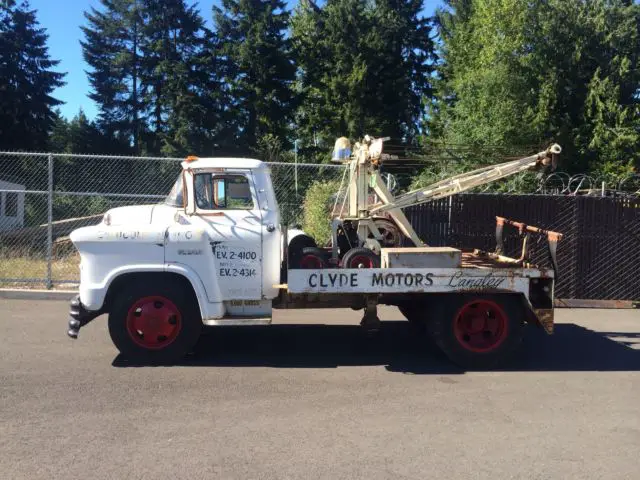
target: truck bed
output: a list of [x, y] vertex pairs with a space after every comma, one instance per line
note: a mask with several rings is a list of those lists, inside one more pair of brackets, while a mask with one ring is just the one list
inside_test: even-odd
[[[477, 255], [472, 251], [462, 251], [462, 257], [461, 268], [474, 268], [485, 269], [489, 268], [493, 269], [516, 268], [523, 268], [515, 263], [500, 262], [499, 260], [484, 256]], [[531, 265], [531, 268], [537, 268], [537, 265]]]
[[372, 293], [427, 293], [465, 291], [499, 291], [528, 292], [530, 279], [555, 277], [552, 269], [534, 267], [529, 265], [523, 266], [512, 263], [507, 263], [470, 252], [463, 252], [461, 259], [461, 266], [454, 268], [420, 267], [408, 268], [368, 268], [352, 269], [332, 268], [315, 270], [311, 269], [292, 269], [287, 272], [288, 279], [287, 284], [278, 286], [289, 293], [298, 294], [320, 293], [327, 294]]

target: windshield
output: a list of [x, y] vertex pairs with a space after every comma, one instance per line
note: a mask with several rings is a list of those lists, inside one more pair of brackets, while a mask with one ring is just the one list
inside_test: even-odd
[[176, 181], [169, 194], [165, 199], [164, 203], [169, 206], [176, 207], [184, 207], [183, 198], [183, 182], [182, 175], [179, 175]]

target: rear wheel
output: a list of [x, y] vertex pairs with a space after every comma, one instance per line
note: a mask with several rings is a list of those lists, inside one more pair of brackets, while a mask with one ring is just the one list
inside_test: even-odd
[[164, 284], [134, 284], [122, 290], [117, 296], [111, 307], [108, 323], [110, 335], [114, 344], [124, 356], [133, 360], [155, 363], [169, 363], [180, 359], [193, 348], [200, 335], [202, 323], [196, 302], [180, 284], [171, 282]]
[[304, 269], [324, 269], [328, 267], [328, 262], [327, 255], [325, 251], [319, 248], [315, 247], [307, 247], [302, 250], [302, 253], [297, 265], [295, 268]]
[[342, 268], [380, 268], [380, 257], [372, 251], [366, 248], [359, 247], [350, 250], [342, 257]]
[[455, 363], [468, 369], [483, 369], [493, 367], [506, 361], [522, 342], [525, 313], [520, 299], [512, 295], [451, 295], [443, 301], [438, 312], [428, 324], [431, 336], [439, 348]]

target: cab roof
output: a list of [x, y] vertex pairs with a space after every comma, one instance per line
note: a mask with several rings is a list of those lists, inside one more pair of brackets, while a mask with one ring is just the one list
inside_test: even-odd
[[256, 169], [268, 168], [266, 163], [256, 159], [232, 157], [210, 157], [208, 158], [200, 158], [189, 161], [182, 162], [182, 167], [185, 169], [190, 168], [197, 169], [220, 168]]

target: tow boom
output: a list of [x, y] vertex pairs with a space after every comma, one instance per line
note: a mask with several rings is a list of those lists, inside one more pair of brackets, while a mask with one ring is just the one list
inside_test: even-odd
[[561, 147], [557, 144], [553, 144], [547, 150], [528, 157], [491, 166], [484, 167], [449, 178], [420, 189], [414, 190], [395, 198], [391, 204], [381, 204], [373, 205], [369, 212], [373, 213], [379, 213], [396, 208], [404, 208], [460, 193], [479, 186], [485, 185], [506, 177], [526, 171], [555, 163], [554, 156], [561, 153]]
[[[525, 171], [542, 167], [554, 169], [557, 161], [557, 156], [562, 150], [558, 144], [553, 144], [545, 150], [533, 155], [491, 166], [484, 167], [452, 177], [422, 188], [394, 197], [379, 174], [380, 165], [386, 161], [398, 158], [383, 152], [383, 143], [387, 138], [375, 139], [366, 135], [363, 141], [355, 144], [352, 156], [347, 138], [337, 139], [333, 160], [348, 163], [349, 180], [344, 203], [332, 224], [334, 249], [333, 256], [337, 258], [336, 241], [338, 228], [347, 221], [357, 224], [357, 234], [360, 245], [379, 247], [383, 237], [375, 224], [374, 215], [380, 216], [384, 213], [391, 217], [403, 234], [417, 246], [426, 245], [419, 237], [402, 211], [403, 208], [454, 195]], [[375, 203], [370, 203], [369, 189], [374, 191], [378, 199]]]

